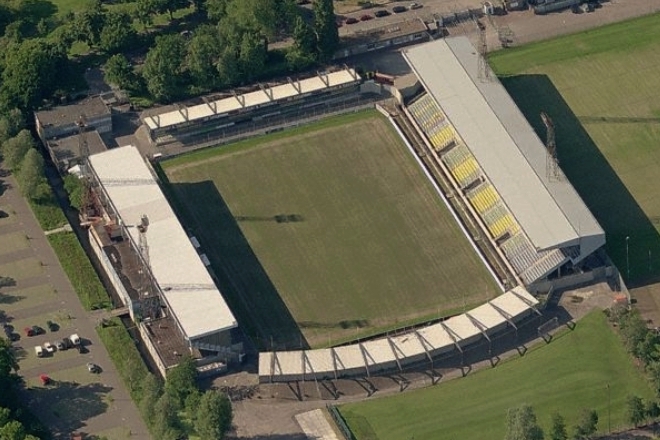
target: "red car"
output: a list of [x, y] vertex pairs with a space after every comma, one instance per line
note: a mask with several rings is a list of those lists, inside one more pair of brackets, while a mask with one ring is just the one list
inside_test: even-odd
[[373, 19], [374, 17], [368, 14], [367, 14], [360, 16], [360, 21], [367, 21]]

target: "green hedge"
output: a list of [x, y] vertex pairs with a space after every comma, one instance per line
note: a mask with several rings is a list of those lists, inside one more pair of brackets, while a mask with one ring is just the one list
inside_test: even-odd
[[105, 321], [101, 326], [97, 327], [97, 332], [100, 338], [107, 350], [113, 363], [117, 369], [133, 400], [137, 405], [140, 400], [140, 387], [149, 372], [136, 346], [134, 341], [124, 326], [118, 318], [113, 318]]
[[62, 232], [49, 235], [47, 237], [52, 247], [57, 255], [64, 270], [69, 278], [85, 309], [90, 310], [111, 307], [111, 302], [109, 296], [98, 277], [96, 272], [75, 234], [68, 232]]

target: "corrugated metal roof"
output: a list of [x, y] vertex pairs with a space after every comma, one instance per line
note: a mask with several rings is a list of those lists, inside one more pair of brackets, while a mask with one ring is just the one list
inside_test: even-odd
[[417, 75], [427, 91], [433, 97], [477, 160], [480, 166], [536, 248], [543, 249], [578, 244], [580, 237], [600, 236], [599, 242], [605, 243], [604, 232], [568, 180], [562, 175], [556, 180], [546, 175], [546, 148], [492, 71], [487, 81], [479, 79], [477, 51], [466, 37], [456, 37], [432, 42], [406, 50], [404, 56]]
[[[237, 322], [170, 206], [168, 202], [137, 149], [131, 145], [90, 156], [89, 160], [92, 168], [114, 205], [122, 222], [126, 225], [138, 225], [143, 215], [147, 215], [149, 222], [147, 235], [151, 270], [156, 282], [164, 292], [165, 299], [187, 338], [192, 339], [237, 326]], [[139, 234], [136, 227], [127, 228], [135, 244], [139, 242]]]

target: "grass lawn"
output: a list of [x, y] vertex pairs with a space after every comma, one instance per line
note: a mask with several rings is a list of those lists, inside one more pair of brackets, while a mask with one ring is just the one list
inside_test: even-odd
[[174, 159], [163, 164], [172, 193], [200, 240], [216, 271], [225, 280], [220, 286], [239, 316], [249, 320], [248, 329], [262, 347], [268, 345], [270, 336], [290, 347], [300, 343], [299, 329], [310, 346], [320, 346], [433, 317], [485, 301], [498, 293], [496, 285], [416, 162], [385, 118], [372, 111], [330, 119], [314, 125]]
[[57, 203], [53, 196], [39, 203], [29, 200], [30, 206], [34, 214], [43, 230], [46, 231], [58, 228], [67, 224], [67, 220], [61, 208]]
[[628, 395], [634, 394], [646, 399], [654, 397], [651, 388], [633, 364], [616, 334], [609, 327], [603, 314], [597, 310], [579, 321], [574, 331], [567, 331], [547, 345], [540, 345], [530, 351], [523, 357], [506, 361], [495, 368], [478, 371], [462, 379], [453, 380], [436, 386], [391, 397], [341, 406], [340, 411], [359, 440], [397, 440], [414, 438], [415, 440], [496, 439], [504, 438], [506, 409], [525, 403], [532, 405], [545, 432], [549, 431], [552, 413], [557, 412], [564, 416], [570, 429], [575, 425], [581, 408], [592, 408], [598, 411], [600, 421], [598, 427], [601, 432], [608, 432], [608, 384], [612, 430], [626, 426], [625, 401]]
[[90, 310], [98, 309], [110, 306], [111, 304], [109, 297], [87, 255], [86, 255], [75, 234], [68, 232], [63, 232], [52, 234], [47, 236], [49, 242], [57, 255], [64, 270], [69, 278], [85, 309]]
[[627, 236], [630, 264], [629, 285], [641, 285], [660, 277], [660, 192], [657, 188], [657, 179], [660, 174], [660, 102], [657, 97], [660, 83], [660, 13], [577, 34], [494, 53], [490, 57], [491, 64], [518, 105], [544, 140], [546, 134], [538, 113], [546, 111], [555, 121], [559, 164], [607, 233], [608, 252], [624, 275], [627, 273], [626, 242]]

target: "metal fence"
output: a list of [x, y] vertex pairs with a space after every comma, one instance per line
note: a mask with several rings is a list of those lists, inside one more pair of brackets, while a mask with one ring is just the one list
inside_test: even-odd
[[345, 440], [357, 440], [356, 438], [346, 423], [336, 407], [336, 406], [327, 403], [326, 407], [329, 413]]

